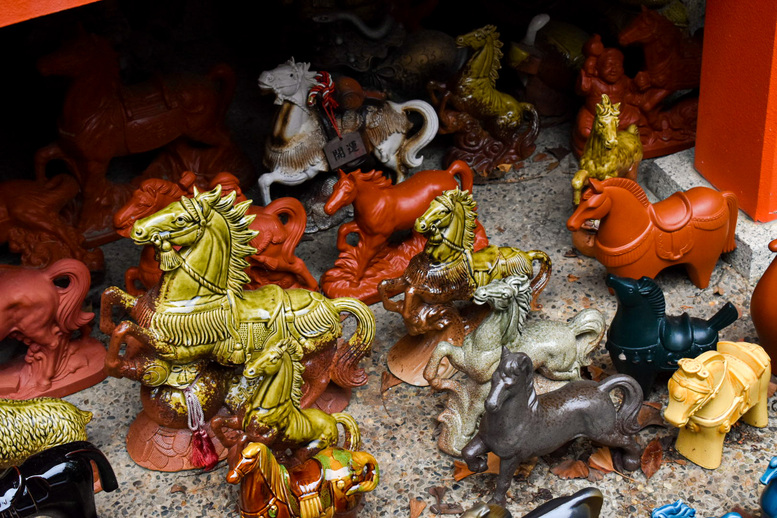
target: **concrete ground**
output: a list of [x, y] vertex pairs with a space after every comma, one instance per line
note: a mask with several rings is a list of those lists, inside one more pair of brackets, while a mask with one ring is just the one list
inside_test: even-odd
[[[720, 516], [736, 505], [755, 512], [761, 488], [757, 480], [774, 452], [777, 421], [772, 417], [768, 428], [756, 429], [747, 425], [735, 426], [726, 438], [722, 467], [711, 471], [683, 461], [671, 446], [676, 429], [651, 427], [640, 432], [638, 440], [643, 447], [655, 437], [665, 438], [664, 464], [649, 481], [643, 473], [608, 474], [595, 483], [584, 479], [564, 480], [551, 473], [549, 469], [567, 458], [586, 459], [596, 449], [586, 440], [578, 440], [562, 453], [542, 458], [527, 479], [514, 479], [507, 503], [514, 516], [520, 516], [550, 498], [570, 494], [589, 485], [599, 487], [606, 499], [602, 517], [646, 517], [652, 508], [681, 498], [696, 508], [700, 517]], [[385, 311], [379, 304], [370, 307], [376, 313], [378, 327], [372, 355], [363, 362], [370, 376], [367, 385], [355, 390], [348, 411], [360, 422], [364, 449], [375, 455], [381, 466], [381, 483], [376, 491], [367, 495], [362, 517], [408, 517], [410, 499], [420, 498], [430, 505], [435, 502], [426, 489], [437, 485], [448, 489], [444, 501], [468, 506], [489, 496], [495, 478], [491, 475], [476, 475], [456, 483], [453, 478], [453, 458], [437, 450], [435, 417], [443, 410], [444, 396], [429, 389], [400, 385], [381, 393], [381, 377], [389, 347], [405, 333], [400, 316]], [[564, 155], [569, 127], [563, 126], [542, 131], [535, 154], [518, 170], [493, 183], [474, 187], [480, 218], [493, 244], [547, 250], [553, 261], [553, 275], [540, 300], [545, 308], [529, 318], [566, 320], [585, 307], [594, 307], [605, 313], [609, 322], [617, 306], [604, 284], [605, 270], [596, 260], [582, 256], [570, 257], [571, 241], [565, 223], [572, 211], [570, 183], [576, 161], [569, 155]], [[120, 491], [96, 496], [101, 516], [236, 516], [237, 488], [224, 481], [227, 469], [223, 463], [212, 472], [157, 473], [137, 467], [128, 456], [123, 445], [127, 427], [141, 408], [138, 383], [110, 378], [96, 386], [66, 399], [96, 414], [88, 429], [90, 439], [108, 455], [120, 480]], [[722, 340], [757, 340], [749, 314], [749, 300], [754, 286], [725, 262], [720, 260], [707, 290], [698, 290], [681, 270], [666, 271], [656, 278], [666, 295], [668, 314], [690, 313], [695, 317], [709, 317], [730, 299], [741, 310], [741, 318], [721, 333]], [[334, 228], [303, 242], [297, 251], [317, 278], [336, 258]], [[92, 290], [95, 294], [110, 284], [121, 284], [124, 269], [135, 262], [140, 250], [127, 239], [105, 246], [106, 281]], [[596, 351], [594, 365], [607, 370], [611, 364], [602, 344]], [[665, 387], [651, 395], [650, 400], [666, 405]], [[436, 154], [431, 153], [423, 167], [437, 167]], [[421, 516], [433, 516], [428, 506]]]

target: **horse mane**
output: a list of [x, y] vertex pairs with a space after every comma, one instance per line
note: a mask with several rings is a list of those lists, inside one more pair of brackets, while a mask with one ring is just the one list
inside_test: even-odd
[[360, 170], [354, 170], [350, 174], [360, 181], [372, 183], [375, 187], [381, 188], [385, 188], [393, 186], [392, 182], [384, 176], [382, 171], [378, 170], [374, 170], [367, 172], [363, 172]]
[[644, 277], [637, 281], [639, 292], [647, 301], [657, 316], [661, 316], [665, 314], [666, 309], [665, 304], [665, 298], [663, 293], [659, 286], [649, 278], [644, 278]]
[[626, 178], [617, 177], [604, 180], [602, 183], [603, 186], [609, 186], [622, 188], [633, 194], [642, 205], [646, 207], [651, 205], [643, 189], [635, 182]]
[[152, 193], [170, 196], [176, 198], [180, 196], [183, 191], [179, 185], [173, 182], [159, 178], [150, 178], [143, 181], [137, 190], [148, 193]]
[[457, 188], [448, 191], [444, 191], [442, 195], [436, 197], [435, 201], [443, 205], [453, 213], [455, 204], [459, 204], [464, 211], [464, 231], [461, 246], [467, 250], [473, 250], [475, 238], [475, 231], [477, 223], [477, 206], [471, 194], [468, 191]]
[[292, 362], [293, 369], [292, 374], [292, 383], [291, 398], [297, 408], [300, 408], [302, 392], [301, 389], [303, 382], [302, 375], [305, 369], [301, 361], [303, 356], [303, 350], [301, 345], [298, 340], [290, 337], [283, 340], [279, 345], [281, 351], [288, 353]]
[[530, 357], [524, 353], [518, 353], [515, 359], [521, 375], [523, 375], [527, 397], [527, 405], [530, 411], [536, 411], [539, 406], [539, 402], [534, 385], [534, 378], [533, 374], [534, 370], [533, 363]]
[[285, 503], [290, 503], [290, 497], [287, 483], [288, 473], [285, 468], [276, 459], [267, 445], [260, 443], [250, 443], [243, 451], [243, 456], [259, 455], [259, 460], [252, 471], [259, 470], [267, 483], [270, 487], [273, 494]]
[[228, 196], [220, 197], [221, 190], [219, 186], [211, 191], [196, 196], [191, 200], [208, 205], [225, 219], [230, 233], [231, 248], [227, 276], [227, 288], [242, 298], [244, 285], [248, 283], [250, 279], [244, 270], [250, 265], [245, 258], [256, 253], [256, 249], [248, 243], [259, 233], [250, 229], [249, 225], [254, 220], [252, 216], [246, 217], [246, 212], [251, 202], [247, 200], [235, 205], [236, 191], [231, 192]]

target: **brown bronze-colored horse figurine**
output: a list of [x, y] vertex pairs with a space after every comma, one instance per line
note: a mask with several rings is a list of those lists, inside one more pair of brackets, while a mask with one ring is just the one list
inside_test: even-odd
[[118, 56], [106, 38], [83, 33], [57, 51], [40, 59], [37, 67], [43, 75], [63, 75], [72, 79], [58, 124], [58, 141], [38, 150], [35, 156], [36, 177], [40, 182], [45, 179], [47, 162], [61, 158], [79, 181], [83, 191], [85, 210], [80, 226], [98, 231], [110, 228], [110, 216], [125, 200], [126, 192], [111, 184], [104, 176], [111, 158], [157, 149], [181, 136], [207, 145], [223, 145], [229, 142], [224, 116], [235, 87], [234, 72], [225, 65], [215, 66], [206, 78], [167, 77], [125, 87], [120, 81]]
[[[396, 232], [412, 229], [416, 219], [424, 213], [434, 198], [445, 191], [459, 187], [471, 192], [473, 185], [473, 171], [464, 161], [456, 161], [446, 170], [427, 170], [416, 173], [406, 181], [394, 185], [379, 171], [364, 173], [358, 170], [350, 173], [340, 172], [332, 194], [324, 208], [330, 216], [349, 204], [354, 205], [354, 220], [343, 224], [338, 231], [337, 246], [341, 253], [334, 267], [325, 273], [321, 280], [324, 293], [331, 297], [354, 296], [370, 304], [380, 300], [376, 286], [381, 280], [398, 276], [403, 272], [411, 258], [423, 248], [425, 240], [416, 234], [397, 246], [388, 245], [389, 238]], [[346, 242], [347, 236], [353, 233], [360, 239], [355, 247]], [[487, 241], [482, 225], [476, 231], [481, 241]]]
[[302, 464], [289, 469], [278, 463], [268, 447], [260, 443], [251, 443], [242, 450], [240, 459], [227, 475], [227, 481], [232, 484], [240, 484], [240, 513], [243, 518], [263, 517], [284, 518], [303, 518], [319, 516], [342, 518], [356, 518], [360, 501], [363, 493], [373, 491], [379, 483], [379, 467], [374, 457], [368, 453], [336, 448], [330, 448], [322, 451]]
[[[252, 281], [247, 285], [252, 289], [268, 283], [278, 284], [285, 288], [300, 287], [317, 291], [319, 286], [301, 259], [295, 255], [295, 250], [301, 239], [306, 225], [306, 213], [300, 202], [293, 198], [279, 198], [266, 207], [251, 205], [246, 213], [256, 215], [249, 228], [260, 232], [250, 243], [258, 251], [247, 258], [250, 266], [247, 272]], [[159, 210], [184, 196], [192, 197], [196, 175], [190, 172], [185, 172], [178, 183], [160, 179], [148, 179], [133, 193], [132, 197], [114, 216], [114, 225], [121, 236], [129, 237], [134, 222]], [[154, 256], [152, 244], [143, 248], [140, 264], [136, 267], [130, 267], [125, 274], [125, 283], [129, 294], [136, 296], [144, 291], [137, 288], [137, 280], [147, 289], [158, 283], [162, 273]], [[224, 196], [236, 190], [238, 203], [246, 200], [235, 177], [229, 173], [221, 173], [212, 178], [208, 189], [221, 184]], [[286, 216], [286, 222], [282, 223], [281, 216]]]
[[706, 288], [720, 253], [732, 251], [736, 247], [735, 236], [738, 207], [736, 196], [730, 191], [721, 192], [705, 187], [695, 187], [685, 192], [679, 191], [663, 201], [651, 204], [641, 187], [636, 182], [623, 178], [612, 178], [602, 181], [590, 178], [591, 188], [583, 195], [583, 200], [566, 223], [570, 231], [577, 231], [589, 219], [601, 219], [593, 247], [596, 259], [607, 267], [608, 272], [624, 277], [637, 278], [644, 276], [652, 278], [668, 266], [683, 264], [692, 282], [701, 289]]
[[[462, 450], [462, 455], [470, 470], [477, 473], [487, 470], [487, 452], [493, 452], [500, 457], [500, 470], [492, 503], [505, 506], [505, 496], [518, 465], [532, 457], [551, 453], [571, 440], [580, 437], [587, 437], [596, 442], [624, 450], [623, 465], [629, 471], [640, 467], [640, 449], [633, 436], [640, 428], [637, 418], [643, 399], [641, 387], [634, 379], [626, 375], [614, 375], [599, 383], [588, 380], [573, 381], [561, 388], [548, 393], [537, 395], [533, 383], [533, 361], [527, 354], [520, 352], [511, 353], [503, 347], [501, 360], [492, 377], [491, 390], [485, 402], [485, 412], [480, 422], [478, 433]], [[616, 388], [623, 391], [623, 401], [617, 410], [614, 405], [609, 393]]]

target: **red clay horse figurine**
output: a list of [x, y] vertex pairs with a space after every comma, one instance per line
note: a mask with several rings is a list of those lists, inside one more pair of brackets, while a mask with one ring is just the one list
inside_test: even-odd
[[654, 277], [663, 269], [673, 265], [684, 264], [692, 282], [701, 289], [706, 288], [720, 253], [732, 251], [735, 247], [735, 232], [738, 213], [738, 203], [735, 195], [727, 191], [721, 192], [705, 187], [696, 187], [684, 192], [680, 191], [657, 203], [651, 205], [641, 187], [634, 181], [622, 177], [602, 181], [590, 178], [591, 188], [583, 195], [583, 201], [566, 223], [569, 230], [576, 231], [589, 219], [601, 219], [594, 245], [595, 258], [607, 267], [608, 272], [624, 277], [639, 278], [643, 276]]
[[37, 151], [35, 158], [36, 179], [43, 181], [46, 175], [46, 164], [53, 159], [62, 159], [81, 184], [85, 204], [90, 210], [84, 211], [79, 227], [99, 234], [111, 228], [110, 216], [126, 199], [127, 191], [111, 184], [104, 176], [111, 158], [157, 149], [181, 136], [207, 145], [226, 145], [230, 140], [224, 121], [224, 115], [234, 92], [235, 80], [234, 72], [225, 65], [215, 66], [207, 77], [166, 77], [127, 87], [120, 82], [118, 56], [107, 39], [83, 33], [57, 51], [40, 59], [37, 66], [41, 74], [66, 76], [72, 79], [58, 124], [59, 140]]
[[[411, 258], [423, 249], [425, 239], [415, 233], [399, 245], [389, 245], [388, 240], [396, 231], [406, 231], [412, 229], [416, 219], [424, 213], [433, 199], [445, 191], [459, 187], [471, 192], [473, 187], [473, 170], [463, 161], [457, 160], [446, 170], [427, 170], [418, 172], [404, 182], [394, 185], [379, 170], [363, 173], [359, 170], [349, 173], [339, 172], [339, 178], [324, 209], [329, 215], [352, 203], [354, 208], [354, 220], [341, 225], [338, 231], [337, 246], [341, 253], [333, 268], [325, 272], [321, 280], [322, 289], [328, 297], [352, 296], [370, 304], [380, 301], [376, 286], [382, 279], [396, 277], [404, 271]], [[477, 233], [480, 240], [476, 242], [477, 250], [488, 243], [482, 226], [478, 226]], [[358, 235], [359, 240], [356, 246], [349, 245], [345, 240], [350, 233]]]
[[[251, 281], [248, 286], [252, 289], [270, 283], [278, 284], [284, 288], [299, 287], [317, 291], [319, 286], [303, 262], [294, 252], [303, 235], [307, 219], [303, 206], [295, 198], [279, 198], [266, 207], [252, 205], [248, 210], [248, 214], [254, 214], [255, 218], [249, 228], [260, 231], [259, 235], [251, 241], [251, 246], [257, 249], [257, 253], [247, 258], [250, 266], [247, 271]], [[134, 222], [159, 210], [184, 196], [192, 197], [195, 180], [195, 173], [185, 172], [178, 183], [160, 179], [149, 179], [142, 182], [141, 187], [133, 193], [132, 198], [114, 215], [114, 225], [120, 235], [127, 238]], [[143, 249], [140, 265], [129, 268], [125, 274], [125, 281], [128, 293], [136, 296], [144, 291], [137, 287], [137, 280], [147, 289], [156, 284], [161, 276], [152, 245]], [[235, 177], [229, 173], [220, 173], [211, 180], [209, 189], [221, 183], [223, 195], [238, 191], [237, 202], [246, 200]], [[280, 219], [281, 214], [288, 217], [285, 225]]]

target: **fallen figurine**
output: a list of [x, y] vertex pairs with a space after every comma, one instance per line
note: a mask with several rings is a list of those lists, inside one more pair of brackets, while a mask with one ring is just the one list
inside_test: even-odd
[[[665, 505], [652, 510], [651, 518], [694, 518], [697, 512], [679, 499], [673, 503]], [[724, 514], [721, 518], [742, 518], [741, 514], [734, 512]]]
[[[526, 514], [522, 518], [598, 518], [603, 504], [603, 494], [597, 489], [592, 487], [581, 490], [570, 496], [554, 498]], [[512, 514], [500, 505], [480, 502], [462, 514], [458, 518], [512, 518]]]

